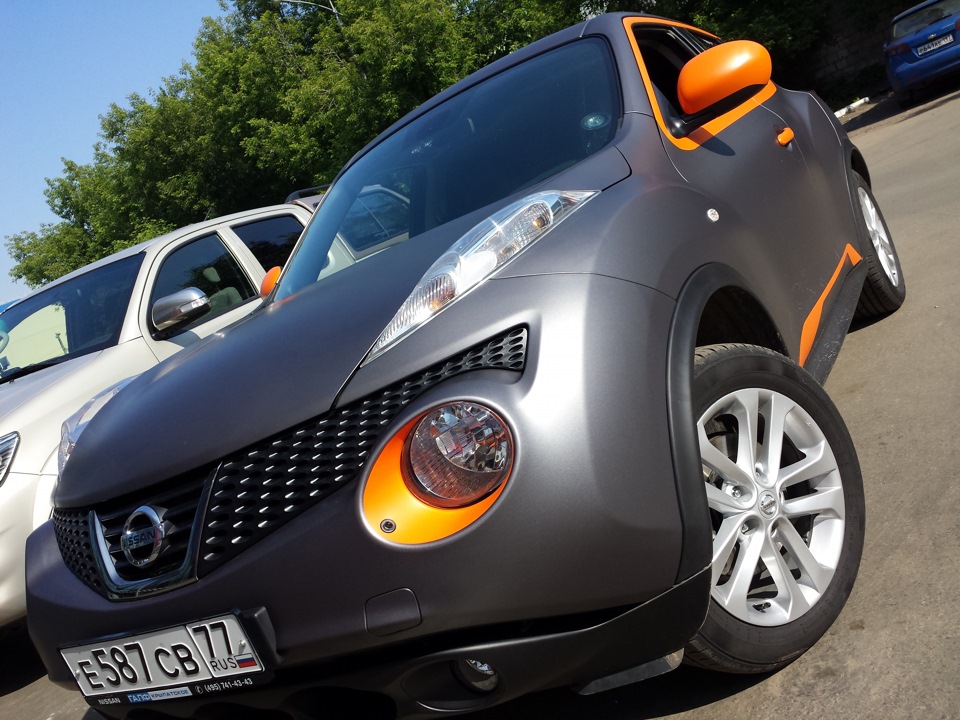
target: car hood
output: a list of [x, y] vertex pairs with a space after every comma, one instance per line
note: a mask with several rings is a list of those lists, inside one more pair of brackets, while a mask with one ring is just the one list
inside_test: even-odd
[[[181, 352], [138, 377], [102, 409], [88, 424], [64, 471], [53, 499], [58, 507], [74, 507], [95, 504], [217, 462], [222, 456], [328, 411], [350, 376], [427, 268], [450, 243], [449, 233], [432, 240], [424, 234], [424, 241], [399, 245], [347, 268], [280, 301], [269, 304], [232, 327]], [[464, 232], [472, 220], [454, 231]]]
[[[506, 198], [367, 258], [278, 301], [269, 303], [232, 327], [181, 352], [137, 378], [106, 405], [89, 424], [73, 452], [53, 497], [58, 507], [90, 506], [216, 464], [222, 457], [328, 412], [372, 345], [432, 263], [456, 241], [490, 213], [537, 189], [529, 187], [513, 198]], [[555, 186], [607, 188], [628, 176], [631, 169], [614, 144], [548, 182]]]
[[7, 423], [20, 408], [41, 394], [50, 387], [62, 381], [68, 381], [71, 376], [100, 356], [102, 352], [94, 352], [80, 357], [74, 358], [15, 379], [0, 383], [0, 423]]

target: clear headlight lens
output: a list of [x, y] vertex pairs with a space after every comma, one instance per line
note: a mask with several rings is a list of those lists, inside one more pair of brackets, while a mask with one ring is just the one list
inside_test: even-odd
[[102, 407], [137, 376], [132, 376], [122, 380], [99, 393], [89, 400], [78, 410], [64, 421], [61, 427], [61, 437], [58, 454], [58, 471], [61, 475], [79, 437], [89, 422]]
[[407, 447], [409, 469], [403, 476], [408, 488], [417, 498], [428, 504], [439, 507], [463, 507], [477, 502], [496, 490], [507, 478], [512, 467], [513, 451], [513, 438], [505, 423], [491, 410], [481, 405], [467, 402], [457, 402], [441, 406], [429, 412], [418, 424], [410, 436]]
[[16, 431], [0, 438], [0, 485], [4, 482], [11, 466], [18, 446], [20, 437]]
[[598, 193], [598, 191], [547, 191], [531, 195], [502, 209], [470, 230], [431, 266], [376, 341], [363, 363], [368, 363], [452, 303], [462, 297], [548, 232]]

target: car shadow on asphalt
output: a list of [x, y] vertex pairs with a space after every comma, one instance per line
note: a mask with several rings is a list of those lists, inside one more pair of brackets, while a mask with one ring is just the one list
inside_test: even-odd
[[854, 112], [840, 119], [847, 133], [867, 127], [896, 116], [901, 116], [898, 121], [928, 112], [947, 104], [960, 95], [960, 81], [952, 78], [927, 87], [921, 91], [915, 102], [906, 107], [900, 106], [891, 91], [884, 92], [871, 102], [866, 103], [864, 109]]
[[4, 656], [3, 671], [0, 675], [0, 697], [5, 696], [34, 682], [45, 675], [46, 671], [30, 640], [25, 623], [4, 630], [0, 637], [0, 652]]
[[553, 720], [650, 720], [672, 716], [678, 713], [708, 706], [763, 682], [771, 674], [745, 675], [733, 675], [696, 669], [685, 665], [670, 673], [641, 682], [589, 696], [581, 696], [568, 689], [558, 689], [530, 695], [473, 716], [480, 720], [525, 720], [531, 717], [549, 717]]

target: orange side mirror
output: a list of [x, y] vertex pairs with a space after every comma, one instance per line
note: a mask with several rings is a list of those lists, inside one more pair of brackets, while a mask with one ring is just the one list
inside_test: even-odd
[[261, 282], [259, 292], [261, 299], [265, 299], [273, 290], [276, 285], [282, 270], [278, 265], [268, 270]]
[[762, 45], [752, 41], [738, 40], [717, 45], [696, 56], [683, 66], [678, 81], [678, 97], [683, 113], [693, 115], [754, 85], [759, 89], [767, 85], [771, 79], [772, 65], [769, 53]]

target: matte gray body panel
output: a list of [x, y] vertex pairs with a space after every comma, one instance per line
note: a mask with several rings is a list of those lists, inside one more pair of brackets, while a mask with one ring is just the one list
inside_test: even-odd
[[[532, 45], [459, 83], [393, 126], [393, 131], [474, 83], [584, 34], [605, 37], [618, 66], [624, 113], [612, 144], [553, 178], [390, 248], [262, 309], [244, 321], [138, 378], [91, 420], [66, 469], [54, 500], [60, 508], [97, 509], [119, 497], [140, 498], [189, 472], [203, 473], [237, 450], [377, 393], [517, 326], [528, 332], [523, 371], [472, 370], [433, 384], [392, 417], [355, 479], [189, 585], [131, 602], [111, 602], [83, 583], [63, 563], [50, 522], [30, 537], [27, 581], [33, 638], [54, 682], [71, 682], [56, 647], [120, 633], [136, 633], [240, 609], [260, 609], [266, 653], [280, 675], [383, 691], [402, 704], [413, 701], [399, 678], [419, 663], [436, 661], [447, 676], [454, 652], [495, 634], [488, 647], [502, 667], [523, 666], [509, 693], [579, 680], [681, 649], [702, 621], [709, 598], [711, 535], [690, 394], [694, 352], [706, 317], [723, 319], [744, 307], [745, 335], [797, 359], [810, 349], [810, 371], [826, 378], [855, 306], [864, 271], [841, 264], [845, 245], [863, 248], [847, 179], [853, 167], [866, 171], [855, 149], [815, 97], [780, 90], [701, 148], [682, 151], [662, 134], [623, 27], [623, 14], [596, 18]], [[511, 477], [491, 508], [468, 527], [439, 541], [402, 547], [366, 525], [361, 500], [370, 467], [393, 433], [439, 403], [471, 400], [492, 408], [510, 428], [517, 446]], [[484, 282], [373, 360], [363, 364], [368, 350], [431, 263], [473, 226], [512, 201], [538, 190], [601, 190], [598, 195]], [[640, 617], [621, 643], [589, 631], [613, 618]], [[813, 309], [823, 301], [812, 350], [801, 341]], [[797, 139], [785, 149], [775, 142], [781, 125], [790, 125]], [[705, 314], [715, 298], [731, 290], [737, 300]], [[663, 621], [673, 606], [684, 612], [676, 624]], [[574, 654], [567, 659], [550, 656], [561, 645]], [[582, 642], [568, 645], [559, 625]]]

